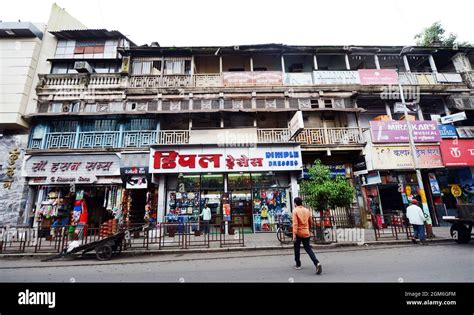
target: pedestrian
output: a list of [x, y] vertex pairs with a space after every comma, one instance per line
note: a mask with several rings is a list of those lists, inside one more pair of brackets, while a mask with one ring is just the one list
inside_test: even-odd
[[208, 205], [209, 204], [205, 204], [205, 207], [204, 207], [200, 216], [203, 217], [204, 229], [204, 231], [207, 235], [209, 232], [209, 224], [212, 217], [211, 210]]
[[302, 200], [299, 196], [294, 199], [295, 208], [293, 211], [292, 219], [293, 223], [293, 230], [294, 252], [296, 265], [293, 267], [297, 270], [301, 270], [300, 251], [300, 247], [301, 243], [314, 264], [316, 269], [316, 274], [320, 275], [322, 271], [322, 267], [315, 255], [311, 247], [310, 242], [310, 231], [312, 224], [312, 215], [310, 210], [302, 206]]
[[414, 234], [412, 238], [413, 243], [417, 244], [417, 238], [419, 238], [422, 245], [428, 245], [425, 241], [425, 230], [424, 223], [426, 220], [422, 209], [418, 206], [418, 202], [415, 198], [411, 200], [411, 205], [407, 208], [406, 215], [410, 223], [413, 227]]

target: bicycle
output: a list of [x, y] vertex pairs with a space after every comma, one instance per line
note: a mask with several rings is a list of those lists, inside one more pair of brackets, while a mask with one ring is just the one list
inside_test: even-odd
[[277, 224], [277, 230], [276, 235], [277, 233], [277, 239], [283, 244], [289, 244], [292, 242], [293, 238], [292, 228], [292, 224], [291, 220], [280, 220]]

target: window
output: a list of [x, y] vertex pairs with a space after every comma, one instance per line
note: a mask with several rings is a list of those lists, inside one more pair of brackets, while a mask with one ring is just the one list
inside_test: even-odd
[[132, 70], [132, 74], [135, 75], [161, 75], [161, 61], [159, 60], [139, 60], [137, 61], [133, 61]]
[[375, 60], [375, 56], [373, 55], [350, 55], [349, 57], [349, 61], [351, 70], [366, 69], [376, 69]]
[[91, 40], [89, 41], [77, 41], [76, 44], [74, 51], [74, 54], [77, 55], [97, 54], [104, 53], [105, 45], [105, 41], [103, 40]]
[[78, 122], [76, 121], [72, 121], [66, 120], [68, 121], [53, 121], [50, 126], [50, 132], [75, 132], [77, 128]]
[[63, 104], [61, 103], [52, 103], [51, 106], [51, 112], [54, 113], [58, 113], [62, 112], [62, 108]]
[[81, 131], [87, 132], [96, 131], [117, 131], [119, 130], [119, 126], [116, 120], [90, 120], [83, 122], [81, 126]]
[[191, 62], [190, 60], [180, 59], [173, 59], [171, 60], [165, 60], [164, 67], [164, 74], [167, 75], [179, 75], [190, 74], [191, 66]]

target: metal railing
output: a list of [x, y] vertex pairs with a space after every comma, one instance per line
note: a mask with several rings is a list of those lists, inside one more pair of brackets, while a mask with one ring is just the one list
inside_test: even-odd
[[152, 145], [157, 144], [157, 137], [158, 131], [126, 131], [123, 135], [123, 142], [122, 147], [127, 148], [131, 147], [138, 148], [144, 147]]
[[119, 146], [119, 138], [120, 132], [116, 131], [112, 131], [108, 132], [81, 132], [79, 135], [79, 139], [78, 148], [115, 148]]
[[189, 143], [189, 130], [163, 130], [158, 132], [158, 144], [166, 145], [169, 144], [185, 144]]
[[277, 129], [257, 129], [257, 138], [259, 143], [283, 143], [290, 142], [290, 130], [286, 128], [281, 128]]
[[399, 240], [399, 236], [405, 235], [407, 239], [410, 239], [412, 234], [411, 226], [408, 222], [407, 218], [403, 215], [375, 215], [371, 214], [371, 220], [375, 235], [375, 240], [378, 241], [382, 239], [394, 239]]
[[346, 145], [363, 144], [363, 138], [361, 132], [359, 128], [309, 128], [303, 130], [296, 139], [299, 143], [303, 144], [312, 145], [325, 145], [329, 144]]
[[66, 149], [73, 148], [75, 140], [76, 134], [75, 132], [64, 133], [62, 132], [54, 132], [46, 134], [46, 138], [45, 145], [44, 149]]

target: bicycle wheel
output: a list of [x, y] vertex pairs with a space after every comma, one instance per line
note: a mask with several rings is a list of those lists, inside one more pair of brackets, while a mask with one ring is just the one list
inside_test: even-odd
[[285, 231], [281, 228], [278, 228], [277, 233], [277, 237], [279, 241], [283, 244], [290, 244], [292, 242], [292, 238], [289, 237], [285, 235]]

